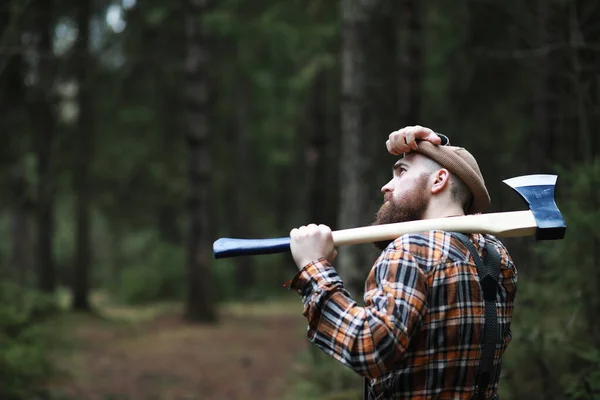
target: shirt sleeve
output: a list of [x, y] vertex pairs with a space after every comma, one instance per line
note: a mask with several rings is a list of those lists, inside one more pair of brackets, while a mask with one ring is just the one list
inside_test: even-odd
[[324, 258], [312, 262], [303, 268], [293, 280], [290, 287], [302, 295], [304, 304], [304, 315], [308, 321], [307, 335], [310, 341], [323, 351], [363, 376], [375, 378], [389, 371], [398, 359], [402, 357], [407, 350], [411, 337], [420, 327], [426, 312], [427, 279], [423, 271], [409, 252], [389, 246], [379, 257], [374, 266], [376, 284], [375, 288], [365, 293], [365, 307], [359, 307], [344, 288], [343, 283], [333, 266]]

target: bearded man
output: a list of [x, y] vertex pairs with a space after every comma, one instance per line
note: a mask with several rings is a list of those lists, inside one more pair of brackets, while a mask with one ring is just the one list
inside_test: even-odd
[[[292, 256], [300, 271], [291, 282], [290, 287], [302, 296], [309, 340], [327, 354], [366, 378], [365, 398], [373, 399], [497, 399], [502, 356], [511, 338], [510, 326], [517, 285], [517, 271], [507, 250], [498, 239], [490, 235], [471, 234], [461, 239], [454, 233], [437, 230], [403, 235], [390, 242], [376, 244], [382, 251], [369, 273], [365, 283], [364, 306], [359, 306], [345, 289], [343, 283], [332, 264], [337, 254], [329, 226], [311, 224], [290, 231]], [[393, 132], [385, 145], [392, 155], [404, 155], [393, 166], [392, 179], [382, 187], [384, 202], [377, 214], [375, 223], [380, 224], [481, 213], [490, 203], [489, 195], [476, 160], [465, 148], [442, 145], [442, 138], [431, 130], [420, 126], [412, 126]], [[500, 273], [497, 277], [496, 313], [500, 339], [491, 348], [490, 364], [492, 368], [483, 381], [479, 373], [484, 339], [485, 304], [478, 274], [477, 258], [483, 258], [490, 252], [499, 254]]]

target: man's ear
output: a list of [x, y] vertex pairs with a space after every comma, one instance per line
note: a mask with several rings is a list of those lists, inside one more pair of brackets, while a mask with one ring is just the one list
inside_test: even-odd
[[436, 194], [440, 192], [450, 184], [450, 173], [447, 169], [443, 168], [437, 171], [435, 175], [435, 179], [433, 185], [431, 189], [432, 194]]

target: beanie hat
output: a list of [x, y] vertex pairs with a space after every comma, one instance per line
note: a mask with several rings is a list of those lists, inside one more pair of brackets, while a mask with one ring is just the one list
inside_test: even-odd
[[460, 178], [470, 189], [473, 196], [473, 200], [467, 214], [474, 214], [483, 212], [490, 204], [490, 197], [480, 170], [475, 158], [465, 149], [460, 147], [445, 145], [438, 146], [426, 141], [420, 141], [415, 152], [425, 155], [438, 163]]

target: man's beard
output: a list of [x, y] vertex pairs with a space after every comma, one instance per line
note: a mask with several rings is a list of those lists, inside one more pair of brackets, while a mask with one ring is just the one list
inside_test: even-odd
[[[372, 225], [377, 225], [404, 222], [423, 219], [428, 203], [427, 193], [427, 175], [422, 175], [411, 192], [405, 195], [401, 201], [396, 200], [391, 194], [387, 197], [385, 202], [380, 208]], [[386, 240], [373, 243], [380, 250], [384, 250], [393, 240]]]

